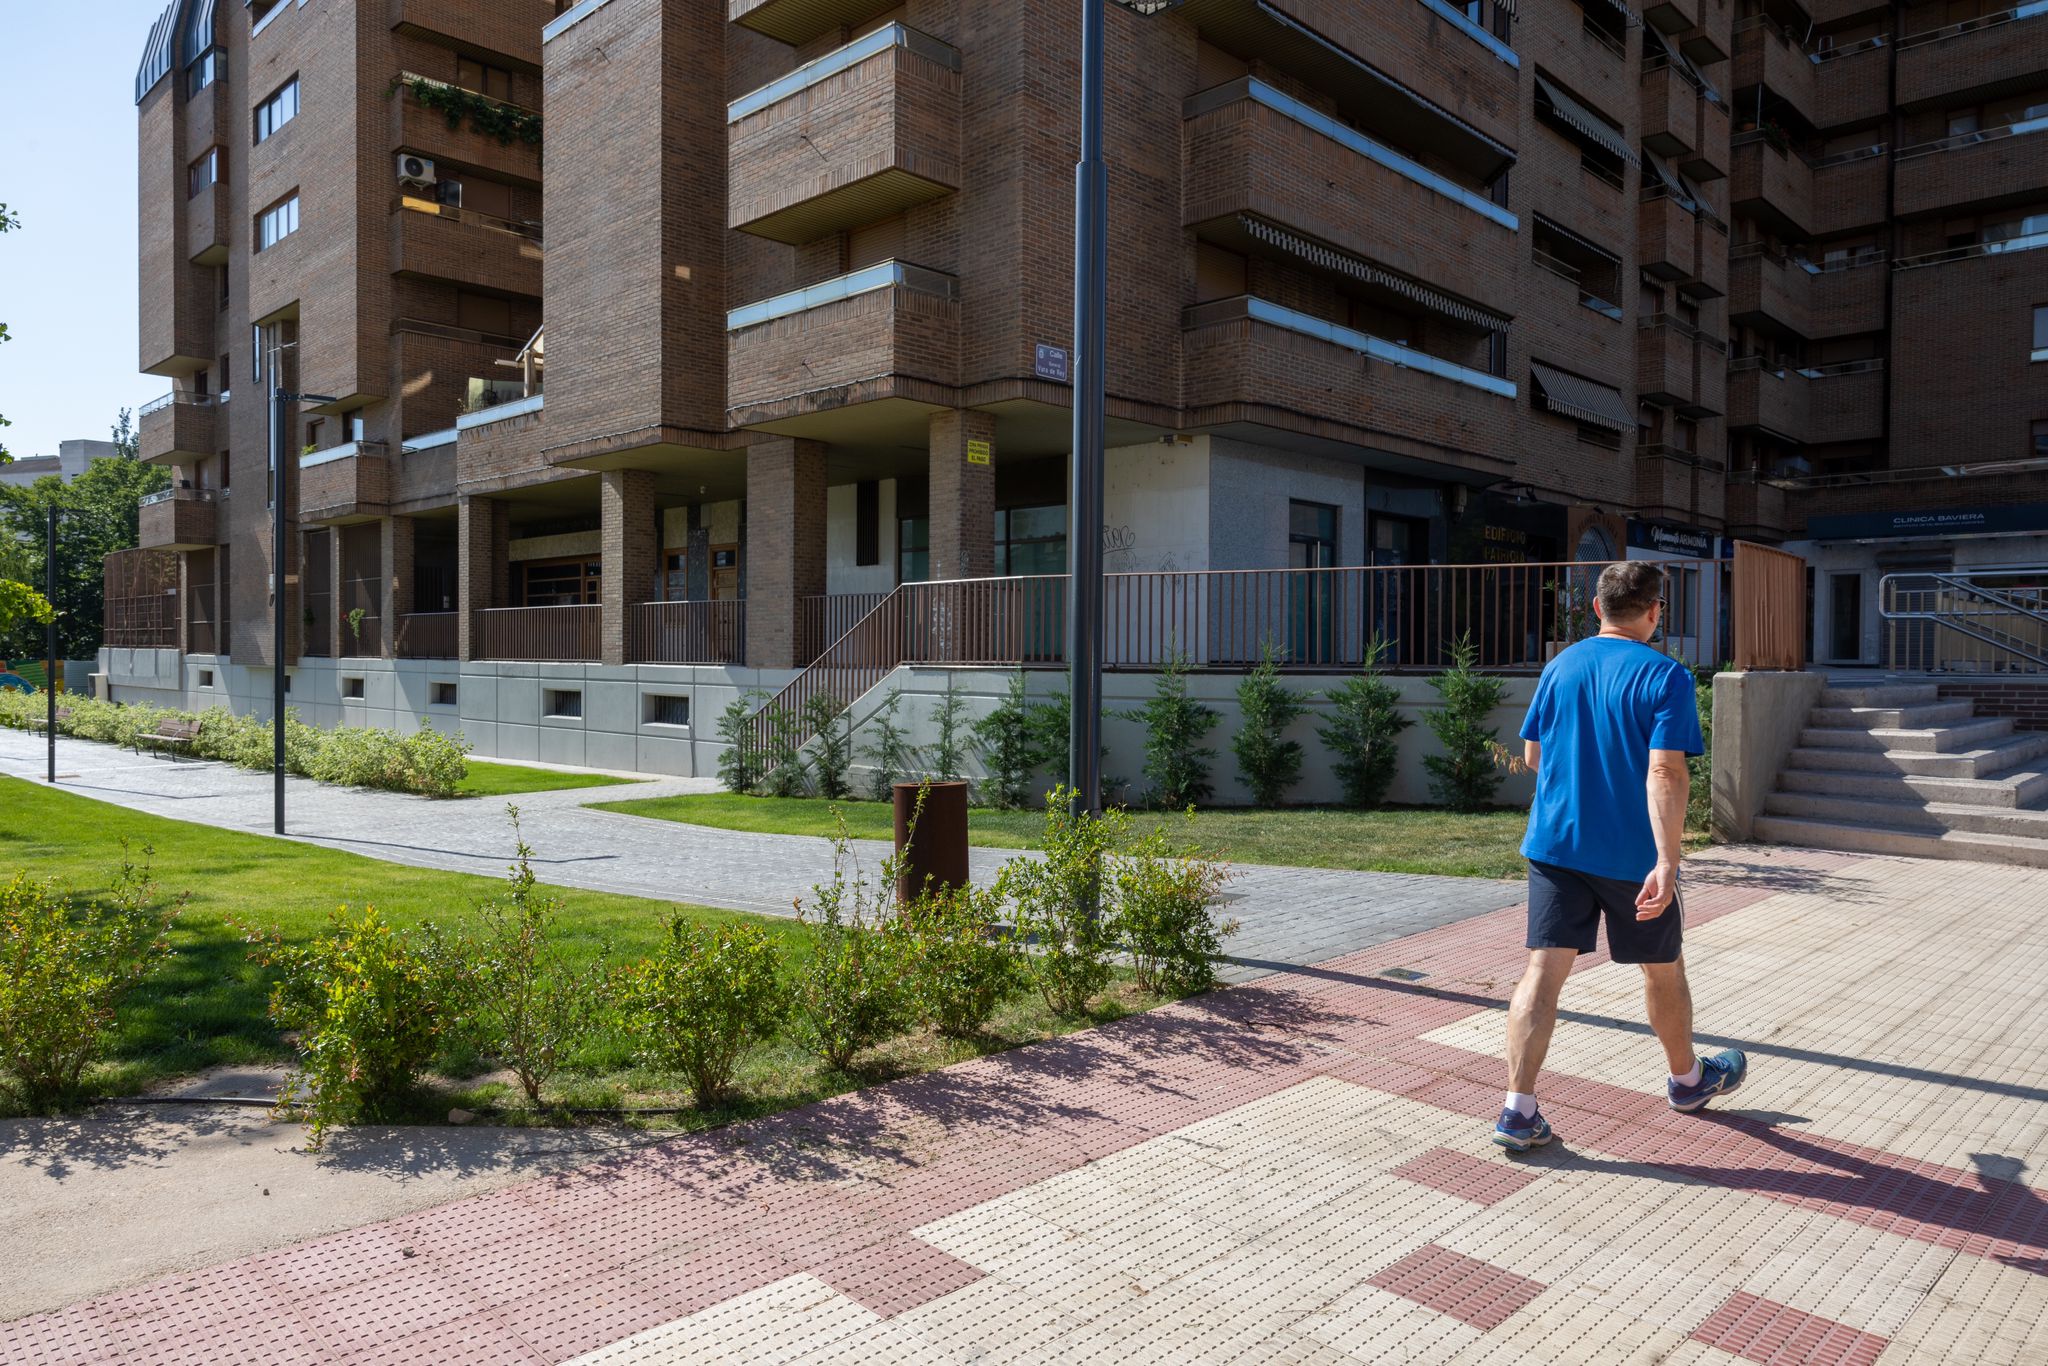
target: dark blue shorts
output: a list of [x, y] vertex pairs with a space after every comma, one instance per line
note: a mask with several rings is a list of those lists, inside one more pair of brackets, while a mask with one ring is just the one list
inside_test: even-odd
[[1669, 963], [1678, 959], [1682, 941], [1682, 908], [1678, 893], [1661, 916], [1644, 922], [1636, 919], [1636, 901], [1642, 883], [1601, 877], [1530, 860], [1527, 948], [1565, 948], [1588, 954], [1596, 949], [1600, 921], [1605, 918], [1609, 953], [1615, 963]]

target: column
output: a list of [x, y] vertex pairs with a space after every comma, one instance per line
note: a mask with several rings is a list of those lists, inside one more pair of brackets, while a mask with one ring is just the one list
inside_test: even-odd
[[414, 589], [415, 522], [410, 517], [387, 517], [382, 519], [380, 549], [382, 653], [385, 658], [398, 658], [403, 617], [412, 609]]
[[932, 414], [929, 420], [930, 577], [934, 580], [984, 578], [994, 575], [994, 532], [995, 488], [993, 470], [994, 416], [977, 410], [949, 409]]
[[465, 662], [477, 657], [481, 643], [476, 613], [498, 605], [507, 567], [508, 520], [503, 504], [484, 497], [462, 497], [458, 505], [458, 655]]
[[352, 596], [345, 591], [343, 574], [347, 561], [344, 551], [344, 532], [341, 526], [330, 526], [324, 538], [328, 559], [328, 580], [329, 588], [327, 618], [324, 627], [327, 638], [327, 654], [330, 660], [338, 660], [346, 654], [354, 654], [353, 639], [345, 626], [345, 614]]
[[796, 667], [802, 599], [826, 592], [826, 448], [822, 443], [778, 437], [751, 444], [747, 453], [747, 537], [745, 566], [748, 664], [754, 668], [785, 669]]
[[634, 644], [631, 619], [635, 608], [651, 599], [659, 553], [654, 472], [641, 469], [606, 470], [600, 474], [601, 543], [602, 662], [613, 667], [633, 662]]

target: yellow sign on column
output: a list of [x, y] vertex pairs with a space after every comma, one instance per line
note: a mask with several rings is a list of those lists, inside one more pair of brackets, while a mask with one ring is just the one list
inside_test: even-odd
[[986, 466], [991, 464], [991, 443], [986, 440], [969, 440], [966, 445], [966, 460], [968, 464]]

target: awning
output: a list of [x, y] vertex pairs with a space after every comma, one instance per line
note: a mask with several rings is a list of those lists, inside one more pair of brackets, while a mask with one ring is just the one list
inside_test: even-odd
[[1661, 182], [1668, 195], [1683, 208], [1696, 215], [1701, 208], [1697, 192], [1684, 177], [1666, 167], [1653, 155], [1645, 154], [1641, 160], [1646, 176]]
[[1606, 0], [1607, 4], [1621, 15], [1626, 26], [1644, 26], [1640, 17], [1622, 0]]
[[1670, 44], [1664, 36], [1654, 28], [1645, 26], [1645, 48], [1653, 48], [1656, 53], [1661, 53], [1705, 98], [1719, 107], [1726, 108], [1726, 102], [1702, 71], [1676, 47]]
[[1640, 158], [1628, 144], [1620, 128], [1596, 114], [1558, 88], [1544, 76], [1537, 74], [1534, 78], [1540, 106], [1547, 104], [1550, 112], [1556, 119], [1603, 149], [1631, 164], [1637, 164]]
[[1367, 128], [1377, 126], [1401, 129], [1404, 141], [1418, 142], [1484, 184], [1515, 163], [1516, 152], [1465, 120], [1355, 56], [1345, 48], [1265, 0], [1187, 0], [1178, 13], [1197, 26], [1206, 40], [1244, 61], [1261, 60], [1302, 79], [1333, 99], [1346, 118]]
[[1253, 239], [1312, 266], [1394, 292], [1419, 305], [1466, 325], [1490, 331], [1506, 331], [1511, 320], [1506, 316], [1456, 298], [1348, 252], [1308, 238], [1253, 215], [1240, 214], [1237, 222]]
[[1622, 433], [1634, 432], [1639, 425], [1619, 390], [1581, 377], [1558, 371], [1539, 363], [1531, 362], [1532, 377], [1536, 392], [1550, 411], [1596, 426]]
[[1621, 259], [1616, 252], [1586, 237], [1572, 229], [1552, 219], [1540, 214], [1534, 214], [1534, 220], [1546, 232], [1568, 240], [1585, 250], [1618, 265]]

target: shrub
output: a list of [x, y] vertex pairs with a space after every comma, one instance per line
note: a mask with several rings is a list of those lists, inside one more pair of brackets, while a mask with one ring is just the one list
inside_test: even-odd
[[[429, 925], [425, 931], [443, 977], [451, 983], [461, 1018], [455, 1027], [483, 1053], [502, 1062], [514, 1074], [531, 1105], [540, 1105], [542, 1089], [590, 1034], [604, 1013], [604, 995], [589, 984], [597, 974], [570, 962], [562, 951], [558, 930], [564, 905], [560, 898], [539, 890], [530, 862], [533, 852], [519, 834], [518, 807], [507, 805], [516, 840], [516, 861], [509, 870], [505, 896], [480, 903], [476, 908], [481, 927], [474, 936], [456, 936]], [[608, 950], [600, 947], [598, 971]]]
[[811, 766], [820, 796], [833, 800], [844, 799], [851, 791], [848, 775], [853, 759], [853, 737], [851, 711], [830, 695], [820, 694], [810, 700], [805, 709], [808, 724], [815, 734]]
[[255, 936], [252, 955], [259, 964], [281, 970], [270, 997], [270, 1017], [281, 1029], [297, 1032], [297, 1068], [288, 1079], [280, 1100], [287, 1106], [303, 1110], [312, 1123], [315, 1148], [333, 1124], [349, 1120], [393, 1118], [435, 1056], [446, 1021], [443, 1004], [448, 992], [435, 960], [417, 938], [392, 926], [372, 906], [354, 914], [346, 905], [331, 914], [328, 931], [304, 945], [286, 943], [279, 935]]
[[632, 966], [622, 975], [621, 992], [631, 1027], [649, 1063], [684, 1074], [699, 1109], [714, 1107], [730, 1094], [734, 1075], [746, 1052], [772, 1034], [787, 1009], [779, 956], [764, 930], [749, 924], [725, 924], [711, 930], [678, 916], [671, 923], [668, 941], [655, 955]]
[[1688, 829], [1704, 832], [1712, 830], [1712, 772], [1713, 670], [1703, 668], [1696, 671], [1696, 701], [1705, 745], [1702, 754], [1688, 757], [1688, 768], [1690, 781], [1687, 821]]
[[893, 785], [905, 776], [915, 758], [915, 751], [907, 740], [907, 734], [897, 722], [897, 712], [902, 699], [901, 691], [892, 691], [868, 721], [873, 741], [860, 752], [870, 762], [869, 788], [871, 797], [880, 802], [893, 800]]
[[769, 795], [784, 798], [804, 795], [809, 786], [810, 762], [799, 742], [799, 721], [797, 715], [779, 702], [770, 702], [764, 711], [768, 738], [761, 757], [763, 773], [762, 784]]
[[802, 1046], [836, 1070], [845, 1071], [858, 1053], [903, 1031], [911, 1021], [914, 1007], [905, 981], [902, 935], [887, 906], [901, 865], [894, 856], [883, 864], [878, 884], [869, 882], [852, 856], [850, 840], [843, 833], [836, 839], [833, 882], [814, 887], [810, 906], [799, 905], [799, 916], [816, 930], [812, 952], [797, 971], [792, 986], [791, 1033]]
[[933, 776], [944, 781], [957, 781], [961, 778], [964, 744], [962, 732], [966, 708], [965, 700], [955, 691], [950, 678], [945, 695], [937, 710], [935, 718], [938, 734], [931, 751]]
[[1016, 953], [1001, 923], [1001, 899], [995, 892], [969, 886], [949, 891], [929, 891], [915, 899], [901, 914], [906, 984], [917, 1015], [947, 1038], [971, 1038], [983, 1028], [998, 1006], [1019, 987]]
[[1176, 651], [1165, 663], [1157, 679], [1153, 697], [1127, 717], [1146, 725], [1144, 775], [1152, 782], [1154, 800], [1161, 806], [1178, 809], [1209, 800], [1213, 790], [1208, 778], [1209, 764], [1217, 752], [1201, 743], [1218, 722], [1217, 711], [1190, 698], [1187, 687], [1188, 666], [1185, 657]]
[[1110, 867], [1110, 899], [1114, 934], [1130, 955], [1139, 985], [1146, 990], [1182, 997], [1207, 990], [1215, 984], [1214, 960], [1221, 952], [1224, 939], [1238, 930], [1236, 922], [1218, 922], [1210, 911], [1229, 872], [1194, 845], [1178, 846], [1163, 825], [1118, 855]]
[[1319, 727], [1319, 735], [1335, 756], [1333, 765], [1347, 805], [1360, 808], [1376, 806], [1384, 800], [1399, 763], [1398, 735], [1414, 723], [1398, 712], [1399, 692], [1386, 681], [1382, 666], [1390, 646], [1384, 637], [1375, 634], [1368, 646], [1360, 672], [1328, 694], [1331, 705], [1329, 722]]
[[1047, 795], [1043, 859], [1019, 858], [1006, 862], [996, 884], [997, 897], [1013, 906], [1014, 933], [1030, 947], [1018, 958], [1023, 971], [1054, 1013], [1071, 1018], [1085, 1014], [1089, 1001], [1109, 983], [1113, 971], [1108, 957], [1112, 946], [1101, 912], [1105, 858], [1129, 827], [1127, 817], [1113, 810], [1100, 817], [1070, 814], [1071, 790], [1059, 786]]
[[127, 861], [123, 861], [107, 894], [94, 898], [67, 895], [54, 881], [37, 881], [20, 872], [0, 890], [0, 1074], [18, 1101], [33, 1111], [44, 1111], [77, 1099], [86, 1068], [99, 1057], [124, 996], [170, 954], [166, 935], [183, 906], [184, 897], [165, 900], [146, 869]]
[[1007, 691], [997, 706], [971, 725], [972, 745], [986, 775], [984, 799], [1006, 810], [1025, 804], [1029, 783], [1043, 763], [1044, 729], [1036, 717], [1037, 709], [1029, 702], [1025, 677], [1021, 671], [1012, 674]]
[[717, 725], [718, 734], [724, 746], [718, 761], [717, 772], [721, 784], [731, 792], [744, 794], [756, 791], [763, 775], [764, 752], [756, 738], [754, 714], [767, 695], [758, 691], [746, 691], [737, 695], [721, 712]]
[[1442, 704], [1425, 712], [1426, 723], [1444, 752], [1425, 757], [1432, 792], [1441, 803], [1456, 811], [1476, 811], [1488, 807], [1504, 778], [1491, 758], [1498, 741], [1498, 730], [1485, 724], [1505, 693], [1503, 681], [1475, 671], [1476, 650], [1468, 636], [1461, 635], [1452, 645], [1453, 665], [1430, 680]]
[[1279, 683], [1277, 651], [1270, 640], [1262, 645], [1260, 662], [1239, 684], [1236, 692], [1243, 722], [1231, 744], [1240, 776], [1258, 807], [1269, 808], [1281, 805], [1287, 791], [1299, 780], [1304, 754], [1302, 743], [1285, 738], [1287, 729], [1308, 709], [1303, 696]]

